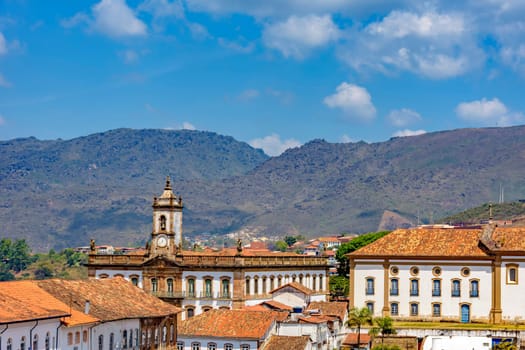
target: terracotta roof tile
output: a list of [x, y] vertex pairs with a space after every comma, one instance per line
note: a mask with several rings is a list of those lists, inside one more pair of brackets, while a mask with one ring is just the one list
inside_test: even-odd
[[103, 321], [108, 321], [131, 318], [158, 317], [165, 316], [177, 313], [182, 310], [170, 304], [166, 303], [136, 287], [122, 278], [78, 280], [64, 280], [56, 279], [37, 281], [36, 282], [40, 287], [60, 300], [70, 300], [72, 308], [82, 312], [88, 299], [90, 303], [90, 315], [94, 316]]
[[312, 302], [307, 306], [307, 311], [315, 310], [319, 310], [321, 315], [336, 316], [339, 320], [343, 321], [347, 312], [348, 308], [348, 304], [345, 302], [324, 302], [320, 301], [318, 302]]
[[437, 229], [433, 228], [427, 229], [415, 228], [417, 229], [402, 229], [396, 230], [372, 243], [347, 255], [352, 258], [378, 256], [415, 257], [429, 258], [436, 257], [475, 258], [489, 257], [479, 246], [479, 239], [482, 229]]
[[301, 323], [304, 323], [319, 324], [334, 320], [330, 316], [316, 315], [312, 315], [310, 316], [300, 316], [296, 319]]
[[68, 306], [58, 300], [39, 288], [35, 284], [30, 281], [12, 281], [8, 282], [0, 282], [0, 323], [8, 323], [28, 320], [65, 317], [70, 315]]
[[310, 340], [310, 336], [280, 336], [274, 335], [270, 337], [270, 338], [260, 350], [284, 350], [282, 349], [291, 350], [305, 350]]
[[[349, 333], [344, 339], [342, 344], [347, 345], [357, 345], [357, 341], [358, 335], [357, 333]], [[367, 344], [369, 343], [371, 339], [370, 335], [369, 335], [365, 333], [361, 333], [359, 342], [362, 343], [359, 345]]]
[[292, 307], [274, 300], [267, 300], [269, 301], [264, 301], [262, 304], [268, 305], [270, 308], [278, 310], [292, 311], [293, 309]]
[[525, 227], [496, 227], [493, 232], [491, 237], [498, 245], [498, 251], [509, 251], [525, 253]]
[[291, 282], [274, 289], [275, 290], [270, 291], [270, 294], [272, 294], [282, 289], [290, 287], [297, 290], [306, 295], [312, 295], [314, 291], [306, 287], [299, 283], [295, 282]]
[[279, 312], [271, 311], [253, 311], [244, 309], [228, 310], [220, 310], [214, 309], [192, 317], [179, 323], [178, 330], [178, 336], [195, 337], [219, 337], [226, 338], [263, 339], [268, 332], [275, 321], [282, 317]]

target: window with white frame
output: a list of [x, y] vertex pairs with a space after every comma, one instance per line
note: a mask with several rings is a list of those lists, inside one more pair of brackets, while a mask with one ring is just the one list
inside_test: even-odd
[[419, 307], [418, 303], [411, 303], [410, 306], [410, 315], [413, 316], [417, 316], [419, 313]]
[[411, 279], [410, 282], [410, 296], [418, 296], [419, 294], [419, 280], [417, 279]]
[[177, 350], [184, 350], [184, 342], [182, 342], [178, 341], [176, 347], [177, 345]]
[[518, 265], [516, 264], [508, 264], [506, 265], [507, 271], [507, 284], [518, 284]]
[[470, 283], [470, 297], [479, 297], [479, 281], [477, 280], [471, 280]]
[[191, 345], [191, 350], [201, 350], [201, 346], [200, 343], [196, 342], [193, 342]]
[[242, 344], [240, 348], [242, 350], [250, 350], [250, 345], [248, 344]]
[[367, 277], [366, 280], [366, 287], [365, 294], [368, 295], [373, 295], [374, 293], [374, 278], [370, 277]]
[[452, 289], [451, 293], [452, 297], [460, 297], [461, 295], [461, 281], [456, 279], [457, 280], [452, 280]]
[[217, 344], [215, 343], [208, 343], [207, 346], [207, 350], [217, 350]]
[[395, 296], [399, 295], [399, 280], [396, 278], [392, 278], [390, 282], [390, 294], [391, 296]]

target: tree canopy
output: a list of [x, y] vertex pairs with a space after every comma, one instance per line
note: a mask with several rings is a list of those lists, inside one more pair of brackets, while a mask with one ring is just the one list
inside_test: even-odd
[[337, 250], [335, 258], [339, 263], [338, 271], [338, 275], [347, 277], [349, 273], [349, 268], [348, 259], [345, 255], [365, 246], [390, 233], [390, 231], [381, 231], [377, 232], [374, 232], [361, 235], [347, 243], [341, 244]]

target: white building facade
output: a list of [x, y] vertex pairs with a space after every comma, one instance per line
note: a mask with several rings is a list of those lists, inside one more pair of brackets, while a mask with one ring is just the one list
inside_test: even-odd
[[397, 230], [363, 248], [347, 255], [350, 261], [350, 299], [353, 307], [369, 307], [375, 316], [386, 315], [399, 319], [429, 321], [441, 321], [498, 323], [525, 318], [525, 299], [518, 297], [525, 294], [525, 283], [520, 283], [519, 276], [525, 272], [525, 228], [512, 228], [488, 226], [481, 229], [434, 229], [430, 228], [405, 230]]

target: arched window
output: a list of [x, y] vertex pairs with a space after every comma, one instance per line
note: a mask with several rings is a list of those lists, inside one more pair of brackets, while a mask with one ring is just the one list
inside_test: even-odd
[[151, 290], [154, 294], [155, 293], [158, 291], [158, 282], [156, 278], [152, 278], [151, 281]]
[[277, 287], [281, 287], [282, 283], [282, 277], [280, 274], [278, 277], [277, 283]]
[[178, 341], [177, 344], [177, 345], [176, 349], [179, 350], [184, 350], [184, 342], [182, 342]]
[[98, 340], [98, 350], [103, 350], [103, 335], [99, 335]]
[[195, 342], [191, 344], [191, 350], [201, 350], [200, 343]]
[[168, 278], [166, 281], [167, 287], [167, 291], [169, 295], [173, 294], [173, 292], [174, 282], [172, 278]]
[[132, 276], [131, 279], [131, 281], [134, 286], [138, 286], [139, 278], [136, 276]]
[[217, 350], [217, 344], [215, 343], [208, 343], [207, 346], [207, 350]]
[[188, 307], [186, 308], [187, 318], [190, 318], [194, 316], [194, 308], [192, 307]]
[[230, 286], [230, 281], [227, 279], [222, 279], [221, 282], [222, 287], [221, 288], [221, 298], [229, 298], [230, 296], [229, 288]]
[[80, 332], [78, 331], [76, 332], [75, 333], [75, 344], [79, 344], [80, 342]]
[[161, 217], [160, 215], [160, 229], [163, 231], [167, 230], [166, 229], [166, 218], [163, 214]]
[[113, 350], [114, 348], [114, 333], [110, 333], [109, 346], [109, 350]]
[[122, 348], [125, 349], [127, 348], [127, 330], [123, 330], [122, 335]]
[[83, 332], [83, 338], [82, 340], [85, 344], [88, 340], [88, 332], [89, 331], [85, 330]]
[[233, 350], [233, 344], [224, 344], [224, 350]]
[[38, 336], [36, 333], [33, 337], [32, 350], [37, 350], [38, 348]]
[[163, 326], [162, 331], [162, 343], [166, 343], [167, 341], [167, 327], [165, 326]]
[[508, 264], [506, 265], [507, 269], [507, 284], [517, 284], [518, 282], [518, 265], [516, 264]]
[[204, 289], [205, 297], [210, 298], [212, 297], [212, 279], [210, 278], [206, 278], [204, 281], [205, 288]]
[[12, 338], [8, 338], [7, 341], [6, 350], [12, 350]]
[[73, 345], [73, 334], [72, 332], [68, 332], [67, 337], [67, 344], [69, 345]]
[[45, 350], [50, 350], [50, 333], [48, 332], [46, 333], [45, 342]]
[[318, 276], [314, 275], [311, 277], [313, 278], [312, 285], [312, 290], [315, 291], [317, 290], [317, 277]]
[[260, 294], [259, 293], [259, 278], [258, 276], [254, 276], [254, 289], [253, 293], [256, 295]]
[[321, 273], [319, 276], [319, 290], [321, 291], [325, 290], [323, 283], [323, 276]]
[[245, 280], [245, 295], [250, 295], [250, 278], [248, 275]]
[[264, 276], [262, 278], [262, 294], [266, 294], [267, 292], [267, 278], [268, 277]]
[[187, 281], [187, 293], [189, 297], [195, 297], [195, 279], [193, 278], [188, 278]]
[[270, 290], [271, 292], [274, 288], [275, 290], [275, 278], [272, 274], [270, 277]]

